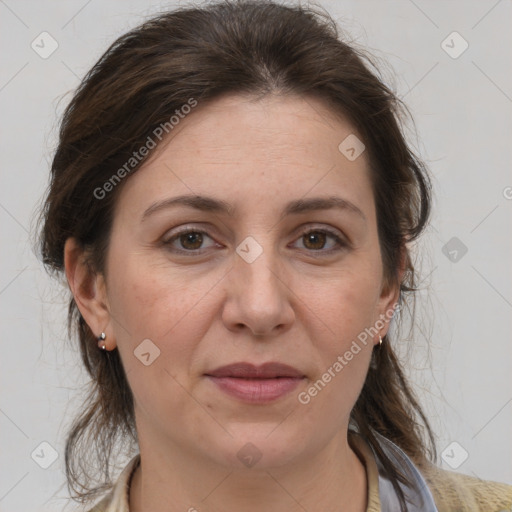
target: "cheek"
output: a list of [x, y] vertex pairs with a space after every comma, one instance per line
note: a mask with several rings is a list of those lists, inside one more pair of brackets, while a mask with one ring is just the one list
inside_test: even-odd
[[342, 270], [334, 271], [328, 282], [316, 289], [315, 296], [312, 300], [317, 304], [314, 310], [320, 312], [319, 316], [329, 328], [327, 332], [331, 333], [331, 340], [334, 334], [338, 342], [334, 344], [336, 349], [342, 349], [367, 328], [371, 327], [374, 320], [380, 289], [380, 278], [378, 262], [373, 264], [369, 262], [364, 265], [360, 259], [357, 265], [349, 266]]
[[[179, 277], [172, 273], [163, 271], [136, 259], [130, 262], [127, 257], [117, 273], [111, 273], [109, 298], [114, 306], [112, 313], [116, 341], [126, 375], [138, 409], [158, 423], [154, 416], [157, 410], [163, 412], [163, 416], [168, 417], [177, 411], [184, 411], [190, 409], [190, 396], [182, 385], [187, 382], [196, 347], [196, 341], [203, 338], [210, 320], [205, 301], [201, 301], [205, 294], [204, 288], [187, 284], [188, 279], [183, 275]], [[207, 277], [205, 285], [211, 281]]]
[[379, 292], [380, 277], [378, 273], [379, 266], [368, 263], [362, 266], [360, 259], [358, 264], [353, 266], [348, 270], [334, 272], [327, 285], [324, 281], [323, 286], [312, 289], [309, 301], [315, 314], [310, 317], [310, 326], [315, 325], [310, 333], [311, 340], [316, 346], [316, 352], [320, 358], [318, 366], [320, 371], [313, 380], [312, 387], [306, 390], [312, 401], [312, 406], [316, 414], [332, 414], [336, 411], [342, 416], [351, 409], [359, 394], [365, 379], [374, 343], [370, 328], [373, 324]]
[[[187, 380], [198, 344], [205, 336], [213, 320], [215, 312], [208, 294], [218, 281], [219, 275], [212, 273], [206, 273], [200, 278], [194, 278], [182, 268], [178, 271], [167, 265], [156, 265], [141, 255], [132, 255], [128, 254], [123, 257], [122, 263], [110, 273], [108, 283], [112, 317], [117, 345], [127, 373], [133, 371], [132, 378], [137, 378], [141, 372], [147, 377], [154, 366], [165, 370], [168, 378], [174, 377], [181, 382]], [[149, 360], [153, 358], [153, 352], [157, 356], [151, 366], [145, 367], [136, 356], [146, 344], [150, 353]], [[150, 388], [150, 382], [146, 379], [141, 385]], [[159, 382], [157, 375], [152, 375], [152, 383]]]
[[196, 309], [202, 307], [201, 300], [209, 287], [213, 286], [213, 280], [206, 276], [203, 280], [195, 281], [192, 286], [186, 271], [173, 269], [168, 265], [156, 265], [146, 258], [128, 255], [123, 260], [122, 264], [111, 276], [109, 282], [109, 295], [111, 299], [113, 317], [126, 331], [120, 331], [122, 340], [128, 332], [131, 338], [154, 336], [155, 340], [160, 340], [167, 334], [173, 335], [173, 331], [187, 323], [188, 317]]

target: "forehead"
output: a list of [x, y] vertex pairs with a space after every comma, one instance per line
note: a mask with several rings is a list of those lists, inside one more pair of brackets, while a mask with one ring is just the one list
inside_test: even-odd
[[[194, 145], [198, 153], [210, 153], [230, 159], [234, 156], [257, 153], [261, 161], [270, 151], [291, 161], [300, 159], [306, 154], [313, 156], [320, 150], [328, 150], [328, 156], [337, 155], [339, 142], [355, 132], [350, 123], [342, 117], [338, 116], [325, 104], [316, 98], [270, 95], [260, 99], [242, 95], [231, 95], [210, 101], [185, 118], [171, 133], [170, 141], [174, 140], [175, 158], [183, 157], [178, 146], [184, 143], [189, 147]], [[310, 163], [310, 158], [304, 163]]]
[[372, 195], [365, 152], [355, 159], [349, 159], [339, 148], [347, 138], [357, 137], [351, 124], [339, 116], [335, 116], [326, 104], [317, 99], [292, 96], [268, 96], [259, 100], [246, 96], [225, 96], [197, 107], [180, 121], [149, 161], [130, 177], [119, 199], [130, 202], [132, 210], [143, 207], [143, 203], [167, 199], [170, 195], [193, 194], [220, 197], [243, 210], [243, 205], [284, 202], [302, 197], [332, 194], [338, 192], [363, 209]]

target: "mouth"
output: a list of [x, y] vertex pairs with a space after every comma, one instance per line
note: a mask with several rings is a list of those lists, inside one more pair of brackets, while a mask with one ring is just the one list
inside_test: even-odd
[[240, 362], [221, 367], [213, 371], [205, 373], [205, 376], [227, 395], [249, 403], [267, 403], [278, 399], [289, 393], [298, 386], [301, 381], [305, 379], [305, 375], [297, 369], [285, 364], [274, 362], [266, 363], [260, 366], [256, 366], [250, 363]]

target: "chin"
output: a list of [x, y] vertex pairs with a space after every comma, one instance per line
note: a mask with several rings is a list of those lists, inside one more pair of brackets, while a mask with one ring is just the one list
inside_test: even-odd
[[289, 428], [285, 428], [283, 424], [276, 423], [246, 424], [227, 427], [232, 437], [227, 435], [218, 443], [212, 443], [217, 445], [216, 457], [210, 448], [209, 452], [210, 456], [214, 456], [218, 461], [232, 469], [241, 469], [245, 468], [254, 470], [259, 469], [264, 470], [281, 467], [295, 462], [305, 455], [305, 450], [307, 446], [307, 439], [302, 432], [291, 433]]

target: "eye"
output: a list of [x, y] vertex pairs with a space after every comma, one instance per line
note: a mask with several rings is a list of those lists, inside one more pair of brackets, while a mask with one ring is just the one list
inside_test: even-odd
[[182, 247], [180, 248], [173, 247], [172, 250], [175, 252], [185, 254], [183, 253], [201, 254], [197, 252], [200, 248], [206, 235], [207, 238], [212, 238], [205, 231], [192, 229], [188, 229], [184, 229], [168, 239], [164, 240], [163, 244], [173, 246], [176, 242]]
[[[303, 241], [304, 247], [309, 252], [316, 252], [322, 254], [328, 254], [342, 250], [348, 247], [349, 244], [342, 239], [337, 233], [325, 228], [320, 229], [311, 229], [302, 232], [302, 234], [297, 241]], [[206, 231], [190, 228], [186, 228], [163, 241], [164, 246], [170, 246], [173, 252], [190, 255], [190, 256], [202, 254], [209, 248], [202, 247], [206, 238], [213, 240]], [[331, 248], [325, 250], [326, 241], [330, 238], [333, 242]], [[210, 247], [218, 245], [214, 242]]]
[[[324, 228], [322, 229], [310, 229], [302, 233], [302, 234], [299, 240], [302, 240], [306, 248], [313, 252], [318, 252], [322, 254], [336, 252], [349, 246], [336, 232]], [[324, 250], [326, 240], [330, 238], [334, 241], [334, 247], [330, 249]]]

